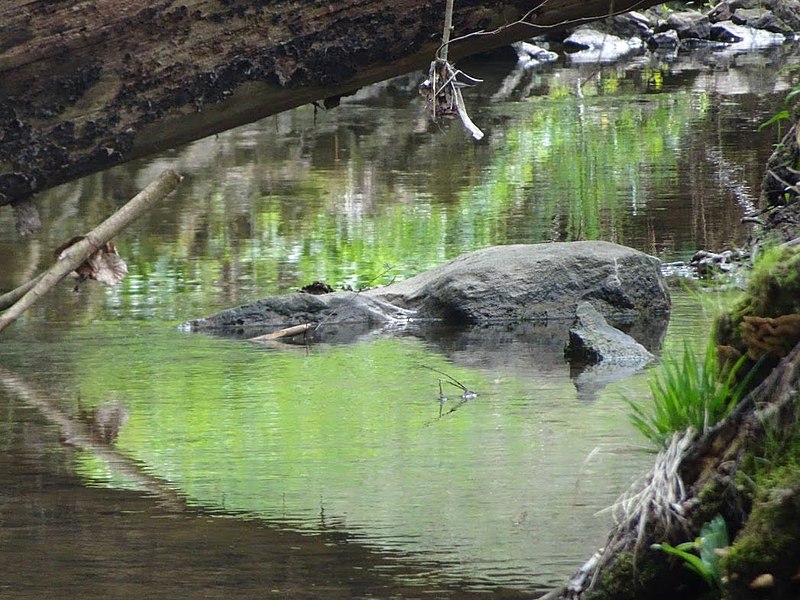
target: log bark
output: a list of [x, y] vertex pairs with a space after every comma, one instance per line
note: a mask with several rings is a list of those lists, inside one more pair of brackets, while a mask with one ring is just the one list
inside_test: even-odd
[[[34, 193], [111, 166], [235, 127], [313, 101], [336, 97], [380, 80], [428, 66], [441, 42], [445, 0], [335, 0], [314, 3], [297, 0], [161, 0], [145, 3], [128, 0], [6, 0], [0, 7], [0, 205], [24, 200]], [[453, 38], [480, 30], [498, 32], [453, 42], [448, 51], [451, 60], [551, 30], [658, 3], [650, 0], [458, 0], [453, 18]]]

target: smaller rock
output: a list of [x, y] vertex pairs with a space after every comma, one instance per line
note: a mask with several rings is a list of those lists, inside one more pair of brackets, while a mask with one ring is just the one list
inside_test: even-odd
[[733, 49], [743, 51], [751, 49], [762, 48], [781, 44], [786, 40], [782, 34], [755, 29], [751, 27], [736, 24], [731, 21], [725, 21], [713, 24], [711, 27], [711, 39], [734, 44]]
[[680, 40], [676, 31], [672, 29], [666, 31], [657, 33], [652, 36], [650, 40], [651, 45], [657, 49], [662, 50], [672, 50], [677, 48], [680, 44]]
[[707, 39], [709, 37], [711, 25], [707, 16], [697, 11], [682, 11], [671, 13], [666, 20], [666, 29], [674, 29], [677, 33], [680, 39], [691, 38]]
[[556, 53], [529, 42], [522, 41], [511, 45], [518, 55], [518, 64], [524, 69], [531, 68], [546, 63], [555, 61], [558, 57]]
[[763, 8], [758, 8], [746, 9], [742, 8], [736, 10], [730, 19], [734, 24], [746, 26], [771, 32], [789, 35], [793, 33], [792, 28], [773, 13]]
[[641, 367], [654, 360], [654, 356], [645, 348], [629, 335], [609, 325], [603, 316], [589, 302], [581, 302], [577, 308], [577, 317], [576, 326], [569, 331], [569, 342], [565, 352], [566, 356], [571, 360], [587, 365], [593, 365], [603, 362], [628, 367]]
[[583, 302], [578, 305], [576, 326], [569, 331], [569, 342], [565, 350], [565, 356], [572, 362], [573, 380], [579, 400], [583, 402], [592, 402], [603, 388], [612, 382], [632, 375], [654, 360], [653, 355], [632, 337], [609, 325], [600, 313], [589, 302]]
[[587, 27], [576, 30], [564, 40], [565, 47], [579, 50], [568, 55], [571, 62], [607, 62], [614, 61], [631, 52], [643, 47], [643, 41], [638, 37], [632, 37], [628, 39], [624, 39], [612, 34]]
[[792, 32], [800, 32], [800, 0], [776, 0], [768, 4], [768, 8], [771, 9], [774, 15], [788, 26]]

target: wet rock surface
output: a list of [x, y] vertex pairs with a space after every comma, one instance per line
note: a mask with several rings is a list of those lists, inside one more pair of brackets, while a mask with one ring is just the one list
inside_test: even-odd
[[565, 349], [565, 356], [570, 361], [573, 380], [579, 399], [585, 402], [591, 402], [605, 386], [612, 382], [634, 374], [656, 359], [654, 356], [634, 338], [620, 330], [610, 326], [600, 313], [587, 301], [578, 305], [575, 326], [569, 330], [569, 340]]
[[407, 322], [412, 313], [378, 299], [354, 292], [337, 292], [319, 295], [300, 292], [267, 298], [184, 323], [181, 328], [186, 331], [205, 332], [221, 335], [248, 338], [296, 325], [311, 323], [317, 326], [310, 334], [316, 341], [352, 342], [371, 331]]
[[405, 281], [367, 292], [371, 296], [380, 298], [395, 305], [416, 311], [422, 317], [440, 319], [451, 324], [471, 324], [493, 322], [543, 321], [574, 318], [578, 302], [588, 301], [611, 322], [626, 323], [669, 312], [671, 301], [659, 267], [661, 261], [642, 252], [611, 243], [598, 241], [501, 246], [487, 248], [466, 254], [437, 268]]
[[639, 368], [654, 360], [654, 356], [633, 338], [620, 330], [610, 326], [600, 313], [589, 302], [583, 302], [577, 306], [576, 325], [569, 332], [569, 343], [565, 352], [566, 356], [570, 359], [587, 365], [610, 364], [621, 366]]
[[182, 328], [187, 331], [204, 331], [228, 336], [249, 337], [304, 323], [314, 324], [314, 339], [325, 341], [352, 341], [372, 331], [422, 328], [431, 322], [457, 326], [548, 322], [574, 319], [579, 302], [588, 302], [606, 318], [617, 324], [631, 324], [663, 319], [670, 311], [670, 298], [656, 259], [636, 250], [605, 242], [573, 242], [492, 247], [466, 254], [437, 268], [400, 283], [362, 292], [338, 292], [318, 295], [299, 293], [271, 297], [185, 323]]

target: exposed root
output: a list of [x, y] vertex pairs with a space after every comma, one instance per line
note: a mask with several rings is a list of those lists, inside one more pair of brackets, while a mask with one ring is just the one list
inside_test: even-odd
[[[643, 481], [636, 482], [610, 509], [615, 518], [615, 526], [605, 547], [598, 553], [592, 556], [569, 582], [567, 596], [573, 598], [593, 587], [602, 569], [610, 560], [621, 552], [632, 552], [635, 558], [656, 530], [662, 539], [675, 539], [688, 536], [689, 532], [684, 506], [688, 498], [686, 487], [679, 472], [682, 462], [697, 436], [693, 429], [673, 434], [669, 445], [656, 456], [655, 464]], [[590, 574], [591, 582], [585, 586]]]

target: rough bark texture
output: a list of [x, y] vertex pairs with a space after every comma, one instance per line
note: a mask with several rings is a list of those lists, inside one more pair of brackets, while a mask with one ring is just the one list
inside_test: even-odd
[[[228, 129], [311, 101], [334, 97], [386, 78], [428, 65], [440, 43], [445, 0], [334, 0], [322, 3], [291, 0], [166, 0], [144, 3], [127, 0], [6, 0], [0, 8], [0, 205], [21, 200], [33, 193], [104, 168]], [[477, 36], [452, 44], [450, 58], [457, 58], [580, 21], [601, 18], [614, 12], [658, 4], [653, 0], [509, 0], [488, 3], [484, 0], [459, 0], [454, 17], [454, 37], [479, 30], [491, 30], [513, 23], [535, 8], [528, 18], [536, 27], [515, 24], [495, 35]]]

